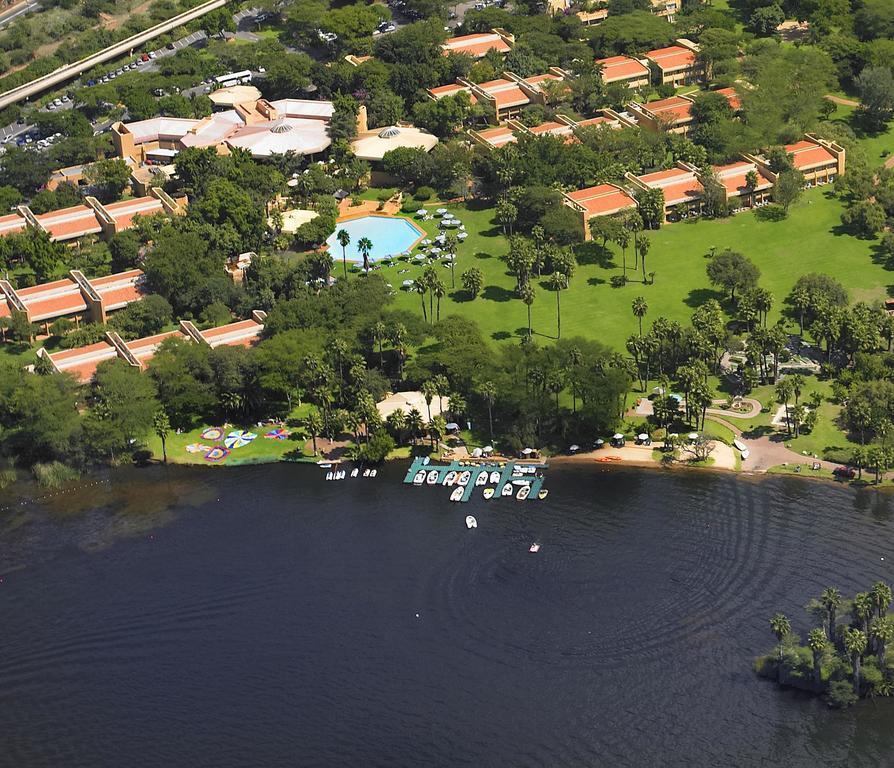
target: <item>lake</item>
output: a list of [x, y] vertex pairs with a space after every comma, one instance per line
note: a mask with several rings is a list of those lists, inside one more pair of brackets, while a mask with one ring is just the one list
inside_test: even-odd
[[[849, 595], [879, 579], [894, 581], [894, 496], [787, 478], [750, 479], [717, 473], [557, 467], [549, 469], [545, 502], [498, 500], [451, 504], [444, 489], [401, 486], [403, 466], [388, 467], [376, 478], [327, 483], [316, 466], [271, 465], [210, 470], [161, 467], [104, 474], [99, 484], [25, 505], [9, 492], [0, 519], [0, 767], [259, 766], [879, 766], [894, 747], [893, 703], [875, 700], [841, 713], [806, 695], [782, 690], [752, 674], [752, 657], [773, 647], [767, 618], [781, 609], [803, 635], [810, 626], [802, 606], [829, 584]], [[470, 512], [478, 517], [478, 530], [467, 531], [462, 518]], [[544, 544], [537, 556], [526, 551], [534, 539]]]

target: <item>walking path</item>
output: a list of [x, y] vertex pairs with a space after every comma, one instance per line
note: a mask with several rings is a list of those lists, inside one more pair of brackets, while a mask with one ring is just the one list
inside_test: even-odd
[[860, 102], [850, 99], [841, 97], [831, 94], [827, 94], [824, 98], [832, 103], [843, 106], [856, 107], [860, 106]]

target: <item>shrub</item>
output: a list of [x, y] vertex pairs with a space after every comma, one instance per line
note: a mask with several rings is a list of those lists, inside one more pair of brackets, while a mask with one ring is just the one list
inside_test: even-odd
[[395, 447], [394, 441], [390, 434], [384, 429], [381, 429], [371, 436], [368, 443], [360, 445], [356, 452], [357, 459], [363, 461], [370, 463], [381, 463]]
[[856, 703], [858, 698], [851, 683], [845, 680], [837, 680], [830, 683], [828, 693], [829, 702], [830, 706], [837, 708], [844, 709]]
[[37, 463], [32, 468], [37, 481], [40, 486], [52, 489], [57, 489], [65, 484], [78, 478], [79, 474], [76, 470], [58, 461], [54, 461], [46, 463]]
[[413, 194], [413, 198], [418, 201], [426, 201], [430, 199], [435, 196], [435, 191], [431, 187], [425, 186], [419, 186]]

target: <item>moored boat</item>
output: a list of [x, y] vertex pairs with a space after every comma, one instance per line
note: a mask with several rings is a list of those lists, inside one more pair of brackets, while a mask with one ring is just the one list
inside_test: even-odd
[[495, 470], [490, 473], [490, 481], [493, 485], [499, 483], [501, 475], [498, 471]]
[[483, 470], [477, 475], [475, 483], [476, 486], [482, 486], [487, 484], [488, 478], [489, 476], [487, 471]]
[[531, 488], [529, 484], [524, 486], [520, 487], [516, 495], [516, 500], [526, 500], [530, 494]]
[[326, 473], [326, 479], [327, 481], [331, 481], [333, 478], [333, 473], [334, 472], [330, 471]]
[[529, 549], [529, 553], [538, 553], [540, 550], [541, 546], [538, 542], [534, 542], [530, 545]]
[[538, 493], [538, 499], [543, 500], [547, 498], [549, 491], [548, 489], [541, 489]]
[[464, 488], [460, 487], [455, 487], [450, 496], [450, 501], [457, 502], [461, 501], [464, 493]]
[[414, 476], [413, 480], [413, 484], [418, 486], [424, 483], [426, 478], [426, 474], [425, 470], [419, 470]]
[[358, 476], [359, 472], [359, 468], [355, 467], [356, 468], [353, 468], [351, 472], [351, 476], [352, 478], [356, 478]]
[[436, 484], [438, 480], [439, 475], [436, 470], [432, 470], [428, 472], [426, 480], [427, 484], [432, 485]]
[[513, 495], [514, 490], [514, 486], [510, 483], [505, 483], [501, 491], [501, 497], [509, 497]]
[[483, 492], [483, 498], [487, 500], [491, 499], [494, 495], [495, 489], [491, 487], [486, 487]]
[[477, 528], [477, 521], [475, 517], [471, 515], [468, 515], [465, 520], [468, 529]]
[[455, 471], [449, 471], [445, 476], [443, 483], [444, 486], [451, 486], [455, 483], [458, 473]]
[[464, 486], [468, 484], [471, 478], [471, 471], [466, 470], [461, 473], [457, 479], [457, 484]]

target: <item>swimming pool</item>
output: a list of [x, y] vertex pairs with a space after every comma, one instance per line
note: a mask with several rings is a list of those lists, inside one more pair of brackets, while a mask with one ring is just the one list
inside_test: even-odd
[[365, 237], [371, 240], [370, 261], [374, 262], [388, 256], [396, 256], [411, 248], [419, 238], [425, 237], [424, 231], [407, 219], [400, 217], [368, 215], [362, 217], [337, 223], [335, 230], [326, 241], [333, 259], [338, 260], [342, 259], [342, 249], [336, 237], [338, 231], [345, 229], [350, 236], [350, 242], [346, 249], [346, 256], [349, 261], [362, 262], [362, 257], [357, 246], [359, 240]]

